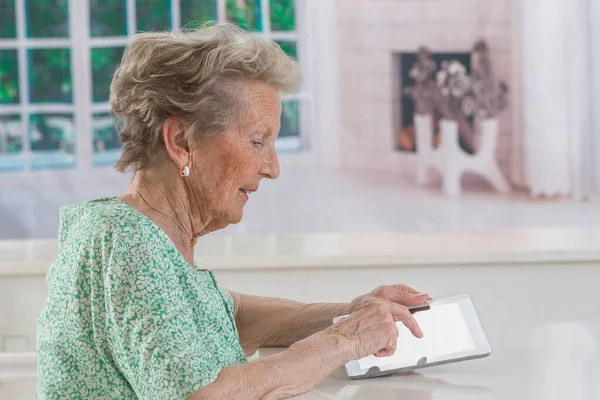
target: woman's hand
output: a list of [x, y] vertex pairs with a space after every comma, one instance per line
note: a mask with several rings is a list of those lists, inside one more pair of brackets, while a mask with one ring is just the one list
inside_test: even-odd
[[379, 357], [391, 356], [395, 353], [397, 344], [398, 332], [396, 321], [401, 321], [411, 332], [414, 336], [421, 338], [423, 334], [418, 324], [407, 307], [393, 302], [380, 300], [371, 302], [363, 306], [356, 312], [343, 319], [328, 329], [335, 334], [347, 340], [350, 344], [352, 351], [351, 360], [359, 359], [373, 354]]
[[345, 318], [329, 329], [347, 339], [352, 343], [354, 350], [353, 359], [359, 359], [372, 354], [381, 357], [393, 355], [396, 350], [398, 331], [395, 321], [401, 321], [411, 332], [414, 336], [421, 338], [423, 334], [417, 322], [407, 307], [422, 304], [432, 298], [427, 294], [421, 294], [416, 290], [404, 285], [394, 285], [390, 286], [380, 286], [368, 294], [358, 297], [350, 303], [350, 308], [352, 313], [349, 317]]
[[369, 293], [358, 297], [351, 302], [350, 305], [351, 312], [357, 311], [364, 306], [374, 302], [387, 301], [408, 307], [422, 304], [433, 299], [427, 294], [422, 294], [416, 290], [408, 286], [400, 284], [397, 285], [381, 286]]

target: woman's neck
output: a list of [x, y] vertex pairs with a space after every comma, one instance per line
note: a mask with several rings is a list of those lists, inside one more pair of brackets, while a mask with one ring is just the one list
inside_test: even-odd
[[183, 182], [179, 179], [174, 179], [170, 176], [162, 176], [161, 172], [154, 170], [152, 171], [140, 171], [136, 172], [128, 193], [118, 198], [146, 216], [165, 232], [177, 249], [191, 266], [194, 267], [194, 248], [197, 239], [193, 232], [204, 231], [205, 224], [193, 220], [192, 212]]

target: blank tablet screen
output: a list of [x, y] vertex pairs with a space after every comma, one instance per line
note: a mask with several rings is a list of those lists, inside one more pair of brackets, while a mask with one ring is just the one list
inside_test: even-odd
[[396, 368], [400, 368], [417, 365], [418, 361], [424, 357], [431, 361], [435, 359], [445, 358], [453, 354], [467, 352], [475, 350], [476, 346], [459, 304], [455, 303], [445, 303], [447, 304], [432, 305], [429, 310], [416, 312], [414, 316], [425, 336], [421, 339], [414, 337], [406, 327], [401, 322], [397, 322], [399, 332], [397, 349], [394, 355], [387, 357], [381, 357], [369, 356], [359, 360], [360, 369], [367, 369], [373, 366], [383, 367], [392, 365]]

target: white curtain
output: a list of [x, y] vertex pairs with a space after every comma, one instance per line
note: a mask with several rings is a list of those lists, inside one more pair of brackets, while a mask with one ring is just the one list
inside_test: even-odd
[[597, 140], [594, 136], [594, 119], [592, 111], [593, 91], [591, 71], [594, 59], [592, 34], [593, 8], [597, 9], [596, 0], [522, 0], [522, 41], [523, 93], [525, 180], [533, 195], [566, 195], [580, 199], [589, 197], [598, 191], [595, 173], [598, 164], [593, 154], [600, 156]]
[[[341, 161], [339, 133], [338, 102], [338, 71], [337, 16], [336, 0], [302, 0], [296, 2], [299, 24], [298, 34], [301, 38], [301, 44], [304, 50], [300, 56], [300, 62], [303, 69], [304, 79], [308, 84], [312, 99], [310, 112], [312, 116], [308, 145], [314, 153], [316, 165], [326, 167], [338, 167]], [[302, 60], [303, 55], [306, 61]]]
[[588, 0], [590, 4], [589, 14], [589, 26], [590, 38], [589, 42], [590, 56], [590, 75], [591, 101], [590, 105], [591, 119], [591, 135], [590, 151], [592, 160], [590, 181], [591, 179], [591, 195], [600, 195], [600, 1], [596, 0]]

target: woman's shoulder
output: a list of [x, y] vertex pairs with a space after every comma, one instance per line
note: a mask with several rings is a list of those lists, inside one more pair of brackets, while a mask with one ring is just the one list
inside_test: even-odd
[[118, 222], [133, 223], [139, 222], [134, 219], [128, 209], [120, 202], [113, 198], [101, 198], [99, 199], [83, 202], [61, 207], [59, 211], [60, 217], [60, 230], [69, 230], [75, 226], [79, 226], [96, 227], [100, 226], [106, 228], [113, 224]]
[[59, 243], [86, 241], [90, 240], [96, 241], [113, 241], [117, 239], [129, 241], [141, 241], [145, 239], [151, 239], [156, 233], [153, 224], [142, 214], [128, 205], [114, 198], [102, 198], [94, 200], [61, 207], [60, 212]]
[[88, 259], [90, 265], [101, 265], [105, 267], [109, 264], [117, 262], [113, 267], [132, 268], [140, 264], [153, 265], [150, 260], [169, 253], [171, 249], [170, 243], [163, 232], [150, 220], [144, 215], [127, 204], [114, 198], [100, 198], [100, 199], [84, 202], [62, 207], [60, 211], [59, 248], [58, 260], [67, 260], [70, 265], [74, 259], [81, 261], [81, 257]]

